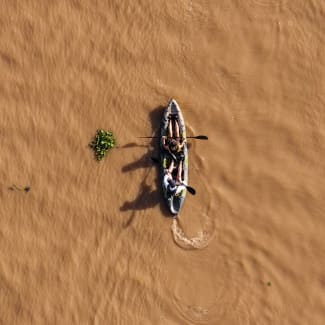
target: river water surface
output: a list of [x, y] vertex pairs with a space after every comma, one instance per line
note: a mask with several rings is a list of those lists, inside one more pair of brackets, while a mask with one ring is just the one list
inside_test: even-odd
[[[305, 324], [322, 325], [325, 321], [325, 182], [324, 178], [325, 136], [325, 2], [321, 0], [234, 0], [76, 1], [17, 1], [2, 1], [0, 17], [0, 324], [154, 324], [169, 325], [192, 324], [224, 325]], [[137, 137], [156, 135], [163, 109], [170, 98], [176, 98], [183, 112], [189, 136], [208, 135], [209, 141], [189, 140], [189, 184], [197, 190], [195, 197], [188, 194], [180, 216], [175, 220], [170, 218], [161, 197], [159, 174], [150, 157], [157, 157], [157, 141]], [[100, 163], [96, 163], [88, 146], [98, 127], [114, 131], [119, 147]], [[30, 186], [30, 192], [8, 189], [14, 184], [19, 187]]]

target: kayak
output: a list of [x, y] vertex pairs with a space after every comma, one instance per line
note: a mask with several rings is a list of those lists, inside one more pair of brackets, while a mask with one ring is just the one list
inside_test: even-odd
[[[166, 169], [168, 168], [172, 159], [171, 154], [163, 148], [163, 144], [162, 137], [168, 135], [168, 129], [169, 121], [174, 119], [178, 122], [180, 134], [180, 138], [186, 139], [186, 130], [183, 115], [180, 108], [175, 99], [171, 99], [164, 111], [161, 123], [160, 134], [160, 170], [163, 193], [164, 198], [168, 207], [168, 208], [172, 215], [177, 215], [180, 211], [184, 202], [186, 195], [186, 189], [184, 188], [179, 194], [170, 196], [168, 195], [166, 186], [164, 184], [164, 178]], [[182, 181], [186, 184], [188, 184], [188, 153], [186, 141], [183, 147], [183, 161], [177, 162], [183, 164]], [[172, 174], [173, 179], [176, 181], [177, 167]]]

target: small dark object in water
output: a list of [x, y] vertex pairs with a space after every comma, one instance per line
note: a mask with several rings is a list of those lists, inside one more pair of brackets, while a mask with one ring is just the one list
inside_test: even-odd
[[17, 187], [14, 183], [11, 187], [8, 187], [9, 190], [14, 191], [15, 189], [21, 191], [25, 191], [26, 193], [30, 191], [31, 188], [29, 186], [23, 187], [25, 188], [21, 188]]

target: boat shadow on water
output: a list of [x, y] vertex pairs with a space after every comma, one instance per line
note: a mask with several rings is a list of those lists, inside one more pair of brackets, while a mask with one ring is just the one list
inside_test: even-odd
[[[152, 161], [151, 157], [158, 157], [159, 153], [158, 149], [159, 145], [159, 139], [155, 138], [148, 141], [150, 142], [146, 145], [134, 143], [125, 144], [124, 148], [139, 147], [147, 147], [148, 151], [137, 160], [127, 164], [121, 168], [122, 172], [131, 172], [140, 168], [148, 168], [139, 187], [139, 193], [135, 199], [131, 201], [125, 201], [120, 208], [120, 211], [132, 211], [131, 215], [125, 223], [123, 227], [128, 227], [133, 221], [137, 211], [143, 210], [154, 207], [158, 205], [160, 206], [161, 213], [165, 216], [171, 216], [163, 198], [161, 185], [159, 175], [159, 166]], [[159, 129], [162, 115], [165, 107], [163, 106], [157, 106], [149, 115], [153, 132], [153, 137], [159, 136]], [[154, 183], [149, 184], [147, 180], [154, 167], [157, 177], [155, 177]]]

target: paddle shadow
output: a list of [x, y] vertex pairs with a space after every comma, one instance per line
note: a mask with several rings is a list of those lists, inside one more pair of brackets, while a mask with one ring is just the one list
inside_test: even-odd
[[126, 147], [139, 146], [143, 146], [148, 147], [148, 151], [137, 160], [127, 164], [121, 168], [121, 172], [131, 172], [140, 168], [149, 168], [156, 167], [157, 176], [154, 182], [151, 186], [146, 183], [147, 178], [150, 173], [150, 169], [145, 175], [143, 180], [140, 185], [138, 196], [132, 201], [125, 201], [120, 208], [120, 211], [134, 210], [133, 211], [130, 217], [124, 225], [124, 227], [128, 227], [132, 222], [135, 216], [136, 211], [151, 208], [159, 204], [161, 212], [165, 216], [171, 216], [171, 215], [167, 208], [163, 199], [163, 195], [160, 180], [159, 165], [152, 161], [151, 157], [159, 157], [159, 138], [155, 138], [161, 134], [159, 133], [161, 120], [165, 106], [158, 106], [150, 112], [149, 117], [153, 132], [153, 138], [143, 140], [148, 142], [146, 145], [139, 145], [135, 143], [126, 144]]
[[137, 160], [126, 165], [121, 168], [122, 172], [129, 172], [135, 170], [139, 168], [146, 168], [152, 165], [151, 157], [158, 157], [159, 138], [154, 138], [159, 136], [159, 130], [161, 118], [165, 107], [160, 105], [161, 106], [156, 107], [153, 111], [149, 113], [149, 117], [151, 124], [153, 132], [152, 139], [141, 139], [145, 144], [141, 144], [133, 142], [125, 145], [120, 148], [143, 147], [149, 148], [147, 152]]
[[124, 224], [123, 227], [125, 228], [129, 226], [132, 222], [133, 221], [137, 211], [142, 210], [144, 210], [156, 206], [158, 197], [157, 195], [157, 191], [152, 189], [152, 188], [153, 187], [146, 184], [144, 186], [143, 184], [140, 194], [132, 201], [125, 201], [123, 205], [120, 207], [120, 211], [126, 211], [130, 210], [132, 211], [131, 215], [128, 219]]
[[147, 168], [151, 166], [152, 165], [151, 156], [149, 153], [145, 154], [138, 160], [133, 162], [126, 165], [121, 168], [122, 172], [128, 172], [141, 168]]
[[157, 187], [157, 179], [155, 180], [155, 184], [148, 185], [147, 182], [148, 175], [150, 174], [151, 170], [149, 170], [145, 176], [143, 181], [141, 183], [140, 187], [140, 191], [137, 197], [132, 201], [125, 201], [121, 207], [120, 206], [120, 211], [125, 211], [132, 210], [131, 216], [128, 219], [123, 226], [125, 228], [129, 226], [133, 221], [137, 211], [139, 211], [154, 207], [158, 204], [160, 204], [161, 210], [163, 215], [172, 217], [165, 203], [162, 199], [162, 191], [161, 187]]
[[139, 144], [135, 142], [131, 142], [131, 143], [126, 144], [122, 146], [117, 146], [117, 148], [122, 149], [128, 148], [141, 147], [147, 147], [147, 145], [141, 144]]

